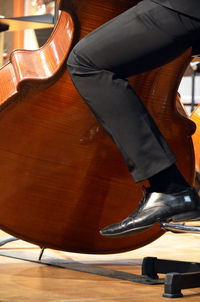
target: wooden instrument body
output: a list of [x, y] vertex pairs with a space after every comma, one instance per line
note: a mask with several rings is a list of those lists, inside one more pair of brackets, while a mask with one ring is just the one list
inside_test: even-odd
[[[0, 227], [7, 232], [27, 241], [46, 247], [75, 252], [100, 254], [127, 251], [146, 245], [164, 233], [158, 225], [141, 234], [124, 238], [110, 239], [100, 236], [99, 231], [102, 227], [121, 220], [129, 215], [136, 207], [142, 196], [141, 186], [148, 183], [134, 184], [119, 150], [100, 126], [72, 84], [64, 62], [69, 51], [70, 45], [94, 29], [135, 4], [135, 1], [95, 0], [62, 1], [61, 7], [63, 11], [52, 37], [43, 48], [35, 52], [17, 51], [12, 54], [10, 63], [0, 70], [0, 96], [1, 100], [0, 123], [0, 165], [1, 169], [0, 186], [1, 195], [0, 202]], [[163, 67], [129, 79], [131, 83], [146, 105], [178, 159], [178, 166], [191, 184], [194, 178], [194, 159], [191, 135], [194, 131], [194, 124], [176, 110], [175, 102], [177, 89], [182, 76], [190, 60], [190, 49], [183, 56]]]
[[198, 173], [200, 173], [200, 105], [198, 105], [192, 113], [190, 117], [192, 121], [196, 124], [196, 130], [192, 138], [193, 140], [195, 155], [195, 168]]

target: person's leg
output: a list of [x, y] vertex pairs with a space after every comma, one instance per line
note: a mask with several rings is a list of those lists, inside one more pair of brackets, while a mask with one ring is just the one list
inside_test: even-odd
[[113, 139], [124, 157], [135, 182], [147, 179], [173, 164], [176, 159], [143, 104], [130, 86], [125, 78], [131, 75], [148, 70], [164, 64], [178, 56], [192, 43], [188, 37], [193, 25], [188, 24], [184, 24], [176, 13], [150, 1], [146, 0], [105, 24], [87, 36], [77, 44], [70, 54], [67, 64], [69, 72], [75, 86], [83, 98], [87, 103], [105, 129]]
[[[173, 192], [172, 183], [176, 184], [179, 192], [181, 185], [185, 189], [188, 185], [174, 164], [176, 159], [142, 102], [128, 83], [126, 77], [150, 70], [166, 63], [177, 57], [186, 49], [194, 43], [197, 33], [200, 33], [200, 23], [156, 4], [148, 0], [144, 0], [138, 5], [100, 27], [80, 41], [71, 52], [67, 62], [69, 72], [75, 86], [92, 111], [119, 148], [124, 157], [135, 182], [148, 179], [153, 188], [153, 192], [147, 192], [137, 210], [122, 222], [108, 227], [101, 231], [102, 235], [111, 237], [122, 236], [142, 231], [154, 224], [160, 219], [164, 219], [181, 212], [187, 212], [187, 217], [194, 217], [199, 201], [199, 197], [193, 188], [188, 188], [180, 193], [166, 194], [166, 183]], [[162, 183], [164, 179], [164, 193], [155, 193], [158, 182]]]

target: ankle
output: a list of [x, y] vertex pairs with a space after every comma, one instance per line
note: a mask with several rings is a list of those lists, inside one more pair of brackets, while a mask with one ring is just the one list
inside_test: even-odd
[[189, 185], [180, 172], [176, 166], [177, 165], [173, 165], [168, 168], [164, 170], [163, 170], [150, 178], [149, 177], [150, 188], [156, 192], [159, 192], [168, 194], [177, 193], [182, 191], [189, 187]]

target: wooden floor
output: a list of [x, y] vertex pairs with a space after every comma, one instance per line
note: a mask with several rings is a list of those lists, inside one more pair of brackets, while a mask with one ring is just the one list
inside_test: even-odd
[[[36, 262], [40, 253], [40, 251], [38, 247], [22, 241], [11, 242], [0, 248], [0, 254], [4, 253], [8, 253], [18, 257], [30, 258], [33, 262], [0, 256], [0, 302], [43, 302], [55, 301], [62, 302], [91, 302], [95, 301], [102, 302], [120, 301], [125, 302], [143, 302], [172, 301], [200, 301], [200, 288], [192, 289], [186, 289], [181, 292], [185, 295], [181, 298], [171, 299], [162, 297], [163, 289], [163, 285], [148, 285], [131, 282], [78, 271], [75, 269], [96, 268], [118, 270], [139, 275], [141, 259], [146, 256], [152, 256], [164, 259], [174, 259], [200, 262], [200, 235], [192, 234], [174, 234], [167, 232], [160, 238], [149, 245], [134, 251], [126, 253], [105, 256], [91, 255], [84, 255], [51, 250], [47, 249], [44, 254], [44, 259], [51, 260], [57, 263], [64, 263], [73, 269], [66, 269], [44, 265]], [[0, 238], [8, 235], [0, 231]]]

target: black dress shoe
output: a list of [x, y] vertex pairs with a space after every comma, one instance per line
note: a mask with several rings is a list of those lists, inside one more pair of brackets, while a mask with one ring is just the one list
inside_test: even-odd
[[101, 235], [109, 237], [121, 237], [138, 233], [143, 231], [149, 228], [159, 221], [168, 221], [173, 220], [173, 217], [175, 217], [174, 221], [178, 221], [179, 214], [182, 221], [186, 217], [190, 219], [194, 219], [199, 217], [200, 203], [200, 199], [195, 189], [190, 187], [183, 191], [176, 193], [170, 194], [151, 192], [147, 189], [146, 193], [135, 211], [123, 221], [106, 227], [100, 231]]

